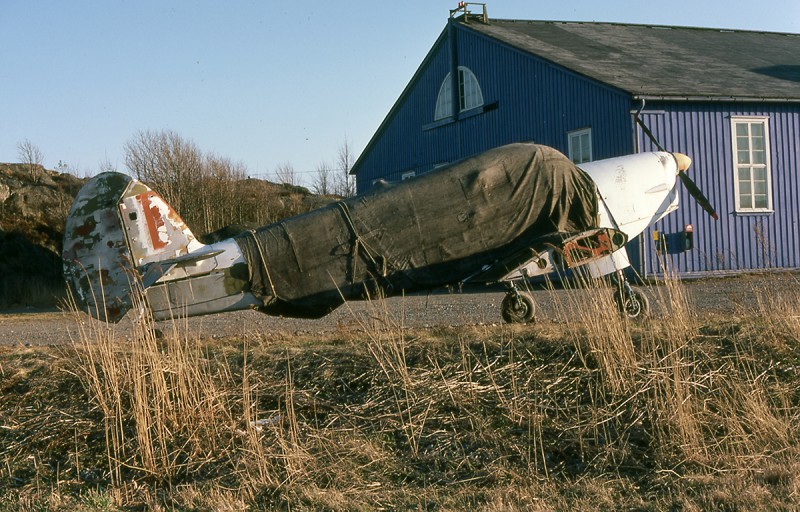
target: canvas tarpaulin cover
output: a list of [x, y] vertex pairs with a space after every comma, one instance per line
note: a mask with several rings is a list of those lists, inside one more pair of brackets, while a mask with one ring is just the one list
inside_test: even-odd
[[369, 192], [235, 237], [248, 262], [252, 292], [264, 302], [266, 313], [300, 316], [322, 316], [346, 299], [360, 298], [379, 289], [387, 295], [457, 283], [487, 267], [498, 263], [507, 255], [533, 246], [536, 240], [555, 233], [576, 233], [596, 227], [597, 201], [596, 187], [590, 178], [562, 154], [549, 147], [526, 143], [500, 147], [407, 181], [375, 188]]

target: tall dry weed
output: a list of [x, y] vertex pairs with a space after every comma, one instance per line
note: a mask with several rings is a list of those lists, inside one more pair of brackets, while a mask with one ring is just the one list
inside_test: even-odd
[[[797, 429], [790, 426], [797, 415], [789, 413], [789, 398], [770, 384], [769, 372], [759, 372], [749, 363], [751, 348], [735, 335], [726, 341], [735, 353], [728, 361], [714, 361], [719, 356], [697, 348], [700, 327], [684, 285], [665, 264], [662, 281], [647, 292], [654, 297], [654, 316], [636, 325], [615, 310], [612, 290], [603, 282], [578, 277], [580, 291], [559, 302], [557, 314], [589, 374], [582, 378], [589, 398], [581, 420], [575, 427], [581, 443], [593, 443], [600, 439], [620, 443], [641, 424], [652, 435], [662, 460], [668, 464], [696, 464], [709, 469], [737, 467], [736, 460], [764, 458], [787, 449], [797, 441]], [[760, 316], [771, 319], [775, 330], [789, 336], [800, 308], [800, 302], [789, 295], [768, 294], [758, 298], [770, 309]]]
[[92, 320], [75, 319], [79, 329], [77, 339], [72, 340], [77, 356], [75, 371], [102, 412], [107, 445], [107, 461], [112, 481], [120, 483], [125, 469], [142, 470], [156, 478], [168, 480], [178, 475], [200, 470], [205, 465], [216, 461], [224, 446], [220, 446], [221, 432], [228, 428], [232, 420], [225, 403], [226, 395], [208, 358], [200, 349], [199, 344], [184, 331], [179, 336], [180, 324], [173, 322], [171, 335], [160, 338], [146, 307], [137, 302], [133, 307], [141, 312], [139, 318], [130, 325], [130, 330], [124, 333], [115, 326]]
[[559, 300], [552, 294], [553, 300], [558, 303], [557, 318], [565, 327], [568, 335], [585, 365], [598, 368], [602, 376], [602, 383], [606, 390], [614, 396], [628, 392], [635, 380], [634, 376], [637, 366], [637, 357], [632, 338], [630, 320], [619, 312], [614, 300], [614, 289], [606, 279], [593, 279], [586, 273], [578, 271], [572, 281], [563, 280], [565, 287], [573, 291], [563, 300]]
[[651, 322], [648, 329], [642, 334], [642, 348], [641, 365], [643, 386], [650, 400], [648, 411], [656, 435], [662, 442], [666, 450], [677, 449], [688, 456], [705, 460], [705, 450], [697, 408], [703, 405], [698, 399], [703, 390], [697, 379], [702, 377], [696, 374], [696, 356], [690, 342], [697, 331], [685, 286], [669, 267], [668, 262], [662, 261], [663, 280], [659, 286], [651, 287], [655, 294], [655, 305], [662, 311], [663, 321]]
[[[235, 466], [245, 489], [245, 493], [251, 500], [260, 488], [277, 486], [280, 482], [280, 478], [268, 456], [268, 450], [264, 442], [263, 426], [265, 422], [261, 416], [254, 384], [250, 381], [251, 371], [248, 360], [250, 353], [249, 343], [244, 343], [242, 350], [243, 355], [241, 385], [243, 420], [242, 428], [237, 431], [244, 441], [241, 450], [246, 456], [237, 458]], [[275, 416], [273, 421], [279, 421], [279, 416]]]
[[772, 273], [767, 278], [752, 282], [749, 292], [756, 305], [756, 313], [764, 323], [764, 328], [774, 341], [779, 342], [791, 341], [795, 343], [800, 343], [800, 280], [795, 273]]
[[[629, 485], [628, 475], [681, 475], [765, 471], [783, 475], [786, 461], [797, 455], [798, 434], [795, 391], [781, 388], [774, 376], [775, 366], [758, 359], [750, 332], [709, 335], [700, 329], [683, 283], [668, 274], [663, 282], [645, 292], [656, 300], [652, 319], [633, 323], [615, 309], [612, 290], [605, 282], [582, 283], [580, 288], [552, 295], [557, 302], [557, 322], [518, 326], [415, 330], [405, 327], [404, 309], [374, 298], [363, 315], [352, 313], [361, 330], [306, 347], [293, 338], [285, 341], [290, 347], [251, 346], [246, 339], [216, 351], [187, 335], [183, 322], [164, 323], [172, 330], [161, 340], [144, 323], [124, 341], [114, 329], [95, 321], [82, 322], [84, 333], [76, 343], [81, 377], [105, 421], [108, 467], [122, 487], [131, 474], [145, 475], [165, 486], [212, 467], [230, 499], [263, 507], [352, 508], [395, 508], [420, 503], [411, 488], [433, 503], [488, 504], [503, 508], [496, 488], [549, 486], [561, 481], [585, 482], [586, 503], [596, 501], [600, 481]], [[211, 502], [184, 489], [182, 493], [200, 509]], [[509, 502], [510, 509], [531, 505], [521, 494]], [[607, 495], [609, 509], [619, 497]], [[487, 490], [479, 499], [473, 489]]]
[[[665, 459], [698, 464], [710, 471], [753, 468], [760, 467], [791, 448], [798, 441], [798, 429], [793, 425], [798, 416], [790, 406], [790, 395], [775, 386], [772, 363], [760, 361], [748, 333], [733, 329], [722, 329], [717, 350], [709, 351], [708, 343], [698, 343], [703, 336], [685, 286], [665, 264], [661, 286], [655, 287], [658, 305], [663, 312], [663, 321], [652, 323], [642, 337], [642, 369], [644, 373], [644, 386], [648, 393], [652, 425]], [[761, 306], [758, 316], [765, 322], [766, 329], [758, 333], [759, 337], [784, 337], [792, 335], [792, 312], [798, 313], [791, 293], [777, 293], [755, 294]]]
[[381, 371], [393, 398], [393, 403], [398, 422], [402, 429], [404, 438], [413, 456], [419, 456], [420, 442], [431, 403], [424, 404], [425, 398], [418, 393], [418, 382], [412, 378], [406, 354], [409, 342], [408, 335], [404, 326], [404, 315], [401, 309], [399, 314], [390, 309], [383, 297], [379, 296], [370, 301], [367, 316], [358, 320], [368, 337], [367, 347]]

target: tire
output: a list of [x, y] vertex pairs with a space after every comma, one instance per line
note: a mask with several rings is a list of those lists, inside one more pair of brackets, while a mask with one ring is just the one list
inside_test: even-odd
[[629, 318], [635, 320], [642, 319], [648, 316], [649, 312], [649, 300], [645, 294], [638, 288], [631, 288], [631, 295], [625, 294], [625, 300], [623, 300], [623, 295], [618, 289], [614, 294], [614, 300], [620, 312]]
[[517, 292], [516, 294], [512, 293], [507, 293], [502, 302], [501, 309], [501, 313], [503, 320], [507, 323], [526, 323], [531, 322], [534, 318], [536, 310], [535, 302], [530, 294], [523, 292]]

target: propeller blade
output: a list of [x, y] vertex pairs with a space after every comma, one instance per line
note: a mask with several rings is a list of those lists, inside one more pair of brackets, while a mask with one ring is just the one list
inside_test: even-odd
[[[672, 153], [676, 161], [678, 168], [678, 177], [686, 188], [689, 193], [708, 214], [717, 221], [718, 216], [714, 208], [698, 186], [689, 177], [686, 172], [691, 164], [691, 159], [686, 155], [679, 153]], [[666, 151], [639, 116], [639, 111], [635, 115], [635, 121], [642, 129], [645, 134], [656, 147], [661, 151]], [[644, 108], [644, 102], [641, 107]]]
[[716, 220], [718, 220], [718, 216], [714, 208], [698, 186], [697, 186], [685, 172], [684, 169], [677, 173], [679, 178], [689, 193], [710, 216]]
[[635, 121], [642, 129], [645, 134], [650, 140], [661, 152], [667, 151], [659, 142], [647, 126], [641, 119], [638, 112], [635, 115]]

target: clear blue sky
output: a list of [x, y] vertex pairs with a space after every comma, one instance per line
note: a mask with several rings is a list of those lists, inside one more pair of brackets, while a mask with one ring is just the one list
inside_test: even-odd
[[[279, 164], [290, 162], [309, 184], [319, 161], [333, 162], [345, 136], [358, 156], [445, 26], [449, 11], [458, 0], [394, 1], [203, 1], [134, 0], [74, 1], [0, 0], [0, 162], [18, 161], [16, 144], [27, 138], [41, 149], [48, 169], [63, 161], [83, 174], [94, 174], [106, 159], [124, 172], [124, 145], [137, 131], [170, 129], [195, 142], [201, 150], [244, 162], [251, 175], [269, 176]], [[576, 0], [570, 1], [488, 0], [489, 17], [517, 19], [624, 22], [759, 30], [800, 33], [800, 0], [675, 0], [663, 2]]]

